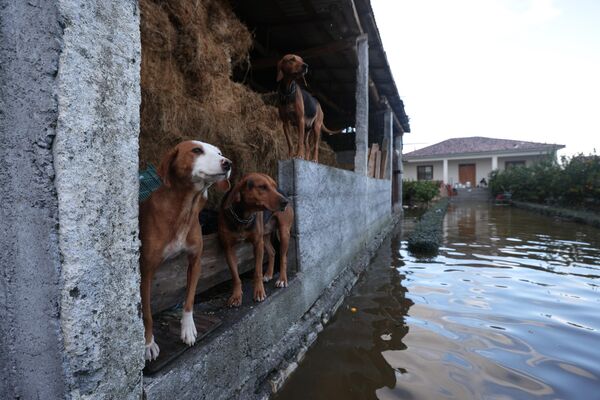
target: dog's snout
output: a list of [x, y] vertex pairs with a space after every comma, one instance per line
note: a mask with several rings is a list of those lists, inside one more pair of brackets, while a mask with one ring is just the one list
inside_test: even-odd
[[232, 163], [231, 161], [227, 159], [223, 159], [221, 162], [222, 167], [224, 171], [228, 171], [231, 170]]

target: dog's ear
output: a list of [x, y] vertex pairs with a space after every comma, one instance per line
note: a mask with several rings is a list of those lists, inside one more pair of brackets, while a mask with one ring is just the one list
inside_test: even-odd
[[223, 205], [223, 209], [226, 209], [231, 208], [234, 203], [237, 203], [241, 201], [241, 197], [240, 190], [242, 186], [245, 182], [241, 181], [232, 188], [225, 196], [223, 200], [224, 201]]
[[283, 59], [282, 59], [278, 61], [277, 66], [277, 76], [276, 81], [278, 82], [282, 80], [283, 79], [283, 75], [282, 66]]
[[172, 165], [177, 157], [178, 151], [177, 147], [174, 147], [167, 152], [163, 157], [158, 168], [157, 172], [161, 179], [163, 183], [166, 187], [171, 187], [170, 176]]

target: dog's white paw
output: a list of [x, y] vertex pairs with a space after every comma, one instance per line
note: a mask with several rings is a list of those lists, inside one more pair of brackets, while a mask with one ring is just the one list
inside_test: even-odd
[[272, 276], [264, 275], [263, 278], [263, 282], [269, 282], [272, 278]]
[[189, 346], [191, 346], [196, 342], [197, 332], [193, 318], [193, 311], [187, 312], [184, 311], [181, 321], [181, 340]]
[[154, 340], [154, 336], [152, 336], [151, 342], [146, 344], [145, 347], [145, 359], [151, 361], [156, 359], [159, 355], [160, 351], [159, 347]]
[[275, 284], [275, 285], [277, 288], [281, 288], [288, 287], [288, 283], [287, 280], [284, 280], [278, 279]]

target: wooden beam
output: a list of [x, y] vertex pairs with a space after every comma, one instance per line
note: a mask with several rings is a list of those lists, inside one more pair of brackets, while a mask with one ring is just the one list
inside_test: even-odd
[[[354, 49], [356, 41], [356, 38], [354, 37], [331, 42], [324, 45], [306, 49], [292, 51], [291, 53], [299, 55], [305, 60], [323, 55]], [[270, 68], [274, 68], [282, 55], [278, 55], [276, 56], [268, 57], [252, 61], [251, 63], [252, 69], [256, 70]]]

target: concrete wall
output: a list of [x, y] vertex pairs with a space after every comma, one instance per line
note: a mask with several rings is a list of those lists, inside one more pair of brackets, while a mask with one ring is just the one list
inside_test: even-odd
[[278, 290], [259, 305], [250, 306], [244, 316], [220, 333], [204, 339], [201, 345], [188, 350], [168, 368], [144, 379], [144, 390], [147, 399], [263, 399], [271, 389], [277, 387], [295, 366], [305, 350], [313, 342], [332, 311], [339, 306], [344, 293], [350, 290], [357, 278], [356, 264], [367, 265], [369, 255], [392, 225], [390, 181], [370, 178], [350, 172], [300, 160], [280, 161], [279, 187], [293, 199], [296, 215], [296, 234], [299, 271], [286, 289]]
[[137, 225], [140, 37], [139, 32], [139, 13], [136, 0], [79, 1], [73, 0], [43, 1], [0, 0], [2, 42], [0, 53], [1, 70], [0, 155], [1, 252], [0, 301], [0, 398], [95, 398], [99, 399], [140, 398], [143, 361], [143, 334], [139, 312], [138, 233]]
[[333, 279], [356, 253], [366, 246], [369, 240], [391, 219], [391, 181], [369, 178], [352, 172], [324, 166], [319, 164], [296, 160], [280, 162], [280, 171], [279, 184], [284, 193], [293, 193], [292, 197], [295, 205], [298, 254], [298, 261], [301, 271], [309, 273], [318, 273], [322, 279], [322, 285], [316, 285], [313, 289], [316, 295]]

